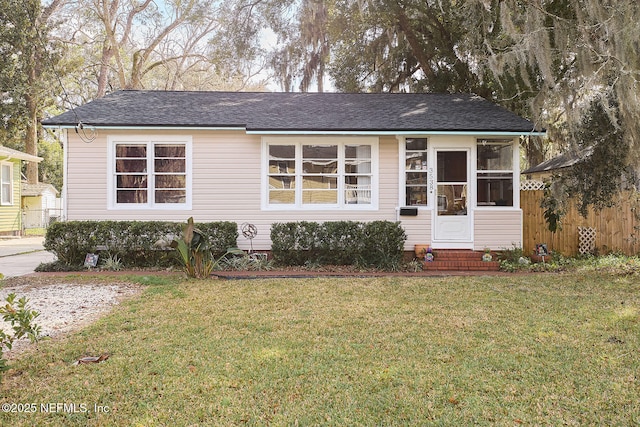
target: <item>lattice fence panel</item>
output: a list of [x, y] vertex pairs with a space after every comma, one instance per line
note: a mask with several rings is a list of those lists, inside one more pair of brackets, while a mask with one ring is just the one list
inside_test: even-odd
[[579, 253], [583, 255], [594, 253], [595, 249], [595, 242], [597, 233], [595, 228], [591, 227], [584, 227], [578, 226], [579, 240]]
[[544, 189], [545, 185], [546, 184], [542, 181], [534, 180], [523, 180], [520, 184], [520, 189], [523, 191], [531, 191], [540, 190]]

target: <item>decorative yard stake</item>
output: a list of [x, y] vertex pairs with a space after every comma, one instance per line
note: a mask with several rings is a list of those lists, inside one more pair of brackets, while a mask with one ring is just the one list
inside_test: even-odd
[[250, 248], [251, 248], [249, 253], [253, 253], [253, 248], [252, 241], [258, 233], [257, 228], [254, 224], [247, 223], [243, 223], [241, 226], [242, 235], [246, 238], [250, 240]]

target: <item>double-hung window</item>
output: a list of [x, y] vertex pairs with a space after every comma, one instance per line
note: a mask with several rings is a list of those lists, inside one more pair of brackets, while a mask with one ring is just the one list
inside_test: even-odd
[[341, 139], [308, 137], [299, 139], [289, 138], [281, 138], [265, 141], [266, 156], [265, 175], [265, 206], [271, 208], [320, 208], [343, 207], [357, 209], [375, 208], [377, 204], [377, 194], [375, 168], [377, 161], [377, 143], [375, 139], [367, 138], [347, 138]]
[[514, 206], [514, 155], [513, 144], [511, 140], [478, 140], [477, 145], [477, 206]]
[[407, 138], [404, 140], [405, 166], [404, 178], [405, 184], [405, 197], [404, 206], [426, 206], [428, 203], [428, 189], [427, 144], [427, 138]]
[[189, 138], [163, 138], [132, 138], [112, 139], [110, 144], [112, 164], [111, 173], [111, 207], [118, 208], [189, 209], [191, 204], [191, 142]]
[[0, 205], [13, 205], [13, 163], [1, 163], [0, 166]]

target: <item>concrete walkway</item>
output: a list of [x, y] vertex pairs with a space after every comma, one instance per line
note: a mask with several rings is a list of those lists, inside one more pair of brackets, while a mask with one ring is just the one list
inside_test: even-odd
[[53, 262], [56, 258], [52, 253], [45, 251], [43, 245], [44, 237], [25, 237], [23, 238], [0, 239], [0, 272], [6, 277], [11, 277], [20, 276], [33, 273], [36, 267], [42, 263]]

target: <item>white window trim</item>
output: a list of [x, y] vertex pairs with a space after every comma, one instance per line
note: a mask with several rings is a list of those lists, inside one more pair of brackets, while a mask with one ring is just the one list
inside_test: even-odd
[[[433, 151], [431, 146], [430, 137], [423, 135], [408, 135], [404, 136], [397, 136], [399, 147], [399, 171], [398, 206], [403, 207], [416, 208], [419, 210], [433, 210], [433, 205], [432, 199], [435, 191], [434, 168], [432, 163]], [[427, 140], [427, 154], [428, 158], [427, 169], [427, 205], [406, 205], [406, 194], [406, 139], [411, 139], [413, 138], [422, 138]]]
[[0, 205], [5, 206], [14, 206], [14, 164], [11, 162], [0, 162], [0, 168], [7, 166], [9, 167], [9, 174], [10, 180], [9, 182], [11, 189], [9, 193], [9, 201], [2, 200], [1, 196], [2, 194], [1, 192], [2, 188], [6, 183], [2, 179], [1, 168], [0, 171]]
[[[108, 170], [107, 174], [108, 210], [165, 210], [169, 211], [182, 210], [192, 210], [192, 195], [193, 191], [192, 176], [192, 136], [178, 135], [173, 136], [165, 135], [127, 135], [117, 136], [109, 135], [107, 139], [108, 141]], [[138, 204], [120, 204], [116, 203], [116, 184], [115, 161], [115, 148], [116, 144], [129, 144], [147, 144], [160, 143], [165, 144], [169, 143], [184, 144], [186, 149], [186, 202], [173, 204], [154, 203]]]
[[520, 150], [519, 141], [516, 139], [503, 140], [502, 142], [498, 140], [487, 143], [495, 145], [508, 144], [509, 140], [512, 147], [512, 170], [495, 170], [479, 171], [477, 168], [477, 144], [484, 138], [477, 138], [474, 153], [476, 159], [474, 165], [475, 175], [474, 186], [477, 187], [478, 175], [482, 175], [484, 173], [512, 173], [513, 187], [513, 206], [494, 206], [478, 205], [477, 194], [477, 188], [474, 189], [475, 199], [475, 205], [474, 209], [481, 211], [509, 211], [520, 210], [520, 154]]
[[[262, 210], [273, 211], [310, 211], [333, 210], [366, 211], [373, 211], [378, 210], [379, 204], [379, 138], [375, 137], [337, 136], [326, 137], [320, 136], [302, 136], [266, 137], [262, 138], [261, 202]], [[295, 204], [269, 204], [269, 144], [278, 145], [296, 145], [296, 161], [301, 164], [302, 158], [301, 146], [310, 144], [323, 145], [338, 145], [340, 154], [344, 152], [344, 145], [358, 144], [371, 146], [371, 204], [348, 204], [344, 203], [345, 184], [343, 179], [345, 175], [343, 168], [345, 162], [340, 163], [341, 158], [339, 154], [338, 191], [338, 204], [302, 204], [302, 186], [296, 186]]]

